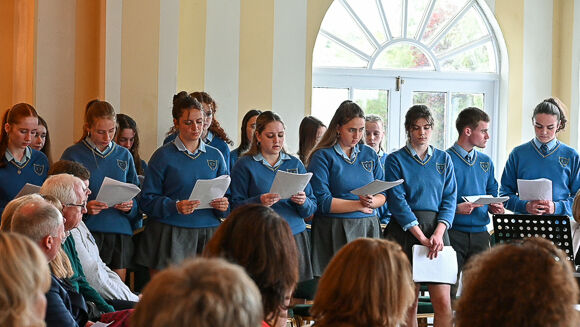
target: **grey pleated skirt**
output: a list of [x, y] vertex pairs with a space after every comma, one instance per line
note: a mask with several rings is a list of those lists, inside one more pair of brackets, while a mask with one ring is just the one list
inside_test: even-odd
[[99, 250], [99, 254], [103, 262], [111, 269], [123, 269], [131, 267], [134, 250], [134, 245], [132, 240], [132, 236], [123, 234], [96, 232], [92, 232], [94, 239]]
[[299, 233], [293, 235], [296, 243], [299, 254], [299, 282], [313, 279], [313, 273], [311, 255], [310, 233], [305, 229], [303, 232]]
[[179, 264], [188, 258], [191, 258], [201, 254], [206, 245], [216, 231], [218, 227], [198, 228], [190, 228], [178, 227], [154, 221], [149, 221], [146, 226], [139, 244], [135, 257], [135, 262], [140, 265], [150, 268], [159, 270], [175, 264]]
[[365, 218], [337, 218], [319, 215], [315, 215], [312, 224], [312, 263], [314, 276], [322, 276], [323, 272], [335, 253], [348, 243], [360, 237], [376, 238], [380, 238], [380, 227], [377, 215]]
[[[384, 235], [386, 239], [389, 239], [394, 241], [401, 245], [403, 251], [404, 251], [412, 266], [412, 246], [420, 243], [416, 237], [408, 230], [404, 231], [397, 221], [393, 217], [385, 230]], [[436, 212], [428, 211], [414, 211], [414, 213], [417, 218], [419, 227], [423, 233], [428, 238], [430, 238], [434, 232], [438, 224], [437, 217], [438, 216]], [[443, 242], [446, 246], [450, 245], [447, 229], [443, 236]]]

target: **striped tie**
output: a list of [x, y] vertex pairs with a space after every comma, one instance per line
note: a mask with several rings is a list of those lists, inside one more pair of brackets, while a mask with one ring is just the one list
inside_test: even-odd
[[543, 155], [547, 155], [548, 153], [548, 146], [546, 144], [542, 144], [540, 148], [541, 151]]

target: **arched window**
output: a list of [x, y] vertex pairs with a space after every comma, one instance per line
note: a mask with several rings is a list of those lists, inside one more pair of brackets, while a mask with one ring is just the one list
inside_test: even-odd
[[[419, 103], [428, 104], [437, 120], [431, 143], [441, 149], [449, 147], [456, 139], [455, 120], [458, 112], [468, 106], [478, 106], [492, 116], [491, 132], [497, 131], [497, 124], [493, 122], [497, 116], [500, 60], [497, 42], [492, 28], [479, 2], [474, 0], [335, 0], [328, 9], [323, 21], [314, 47], [313, 68], [312, 114], [328, 123], [341, 100], [350, 99], [360, 104], [366, 113], [375, 113], [384, 117], [387, 127], [386, 148], [390, 151], [404, 145], [406, 138], [402, 125], [406, 111], [411, 105]], [[492, 142], [485, 151], [496, 158], [497, 143]]]

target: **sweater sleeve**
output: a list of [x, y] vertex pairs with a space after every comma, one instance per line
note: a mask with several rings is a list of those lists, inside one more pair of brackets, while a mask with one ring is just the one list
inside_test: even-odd
[[[314, 214], [317, 208], [317, 201], [312, 189], [312, 186], [308, 183], [304, 190], [306, 197], [305, 203], [301, 205], [292, 202], [296, 208], [297, 211], [300, 217], [306, 218]], [[305, 174], [306, 170], [302, 163], [298, 161], [298, 172], [301, 174]]]
[[59, 286], [54, 277], [53, 276], [50, 288], [46, 296], [47, 303], [45, 321], [47, 327], [79, 327], [79, 326], [64, 301], [62, 296], [63, 296], [65, 291]]
[[570, 177], [568, 184], [568, 188], [571, 194], [565, 199], [558, 201], [554, 201], [554, 205], [555, 209], [554, 214], [557, 215], [566, 215], [572, 217], [573, 215], [572, 209], [573, 207], [574, 198], [576, 194], [580, 188], [580, 156], [576, 153], [572, 161], [572, 169]]
[[329, 169], [329, 159], [323, 154], [323, 150], [319, 150], [311, 156], [311, 161], [307, 170], [313, 173], [313, 175], [310, 182], [317, 201], [317, 209], [319, 213], [324, 214], [330, 213], [331, 205], [333, 198], [329, 185], [330, 174]]
[[242, 158], [236, 163], [231, 173], [231, 188], [232, 208], [236, 208], [243, 205], [252, 203], [259, 204], [261, 203], [260, 198], [261, 194], [255, 196], [249, 197], [249, 190], [250, 180], [252, 172], [248, 166], [251, 162]]
[[[228, 169], [229, 157], [227, 161], [225, 160], [223, 155], [220, 152], [220, 162], [218, 166], [218, 171], [217, 175], [218, 177], [224, 175], [229, 175], [229, 167]], [[213, 210], [213, 211], [216, 216], [216, 217], [220, 217], [224, 218], [228, 216], [228, 215], [231, 210], [231, 204], [229, 204], [227, 210], [225, 211], [221, 211], [214, 209]], [[228, 198], [228, 201], [231, 201], [231, 179], [230, 182], [230, 186], [226, 191], [224, 195], [224, 197]], [[229, 154], [229, 148], [228, 150], [228, 156]]]
[[508, 196], [509, 198], [505, 205], [506, 209], [519, 213], [526, 213], [526, 205], [528, 201], [520, 200], [517, 194], [518, 190], [517, 185], [517, 181], [518, 175], [517, 170], [518, 160], [516, 154], [512, 151], [505, 166], [501, 179], [500, 196]]
[[165, 180], [164, 176], [166, 164], [164, 163], [165, 159], [159, 152], [156, 152], [150, 160], [143, 185], [141, 196], [139, 200], [141, 209], [151, 218], [156, 217], [165, 217], [175, 215], [178, 213], [176, 204], [177, 200], [174, 200], [163, 194], [163, 187]]
[[446, 163], [445, 180], [442, 196], [442, 201], [439, 207], [438, 221], [446, 224], [447, 228], [451, 228], [454, 219], [456, 207], [457, 195], [457, 186], [453, 163], [448, 153], [445, 152], [446, 159]]
[[495, 197], [497, 197], [498, 193], [498, 183], [495, 177], [495, 170], [493, 162], [492, 162], [490, 158], [490, 171], [487, 182], [486, 189], [486, 194], [491, 195]]
[[[412, 181], [405, 181], [404, 183], [387, 190], [387, 197], [389, 210], [394, 218], [404, 230], [406, 230], [418, 224], [417, 218], [408, 204], [406, 198], [405, 184], [406, 184]], [[395, 155], [389, 155], [386, 160], [385, 169], [387, 181], [394, 181], [403, 178], [401, 167]]]

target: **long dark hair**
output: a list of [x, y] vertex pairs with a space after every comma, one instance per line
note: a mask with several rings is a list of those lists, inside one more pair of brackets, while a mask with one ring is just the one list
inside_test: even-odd
[[117, 122], [117, 134], [115, 138], [116, 140], [123, 129], [132, 129], [135, 135], [134, 140], [132, 146], [129, 150], [133, 157], [136, 170], [139, 175], [144, 175], [144, 170], [141, 163], [141, 159], [139, 153], [139, 144], [140, 146], [139, 135], [137, 125], [134, 119], [127, 115], [123, 114], [116, 114]]
[[[272, 122], [279, 122], [285, 127], [284, 123], [279, 115], [271, 111], [264, 111], [257, 117], [256, 122], [256, 129], [254, 135], [252, 136], [252, 140], [250, 148], [242, 155], [247, 156], [253, 156], [259, 154], [261, 151], [261, 146], [257, 139], [256, 134], [261, 134], [264, 130], [267, 125]], [[281, 152], [287, 152], [283, 146]]]
[[51, 156], [51, 145], [49, 129], [46, 121], [40, 116], [38, 116], [38, 119], [39, 125], [43, 125], [46, 129], [46, 133], [44, 146], [41, 150], [46, 156], [48, 158], [49, 166], [52, 166], [53, 162]]
[[252, 109], [247, 112], [244, 116], [242, 120], [241, 133], [241, 141], [239, 147], [239, 153], [241, 154], [246, 151], [247, 151], [251, 143], [251, 139], [248, 139], [246, 131], [249, 120], [254, 117], [259, 115], [263, 112], [261, 111], [256, 109]]
[[8, 123], [10, 125], [19, 123], [23, 118], [32, 117], [38, 118], [38, 114], [32, 105], [25, 103], [18, 103], [9, 109], [5, 111], [2, 119], [2, 123], [0, 137], [0, 169], [6, 166], [7, 162], [3, 159], [5, 155], [8, 145], [8, 140], [9, 138], [4, 126]]
[[320, 120], [313, 116], [307, 116], [302, 119], [299, 128], [299, 148], [297, 153], [301, 161], [305, 162], [310, 152], [316, 144], [316, 138], [317, 132], [320, 127], [327, 127]]
[[222, 257], [243, 267], [257, 285], [261, 293], [264, 312], [266, 322], [276, 322], [284, 305], [285, 296], [294, 289], [298, 279], [298, 253], [297, 246], [288, 223], [271, 208], [256, 204], [250, 204], [235, 209], [219, 227], [214, 235], [205, 248], [203, 255], [207, 257]]
[[230, 139], [225, 131], [220, 125], [215, 116], [217, 109], [217, 105], [213, 98], [209, 94], [205, 92], [201, 91], [202, 92], [194, 92], [189, 94], [196, 99], [201, 103], [205, 103], [208, 104], [213, 113], [211, 125], [210, 125], [208, 130], [212, 132], [212, 133], [216, 135], [229, 145], [233, 145], [233, 141]]

